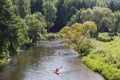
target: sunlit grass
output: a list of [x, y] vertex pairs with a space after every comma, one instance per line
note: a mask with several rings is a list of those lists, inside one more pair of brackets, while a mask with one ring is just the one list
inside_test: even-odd
[[[118, 36], [116, 36], [112, 37], [112, 41], [107, 39], [111, 39], [111, 38], [111, 37], [107, 35], [108, 34], [101, 34], [98, 36], [102, 38], [100, 38], [101, 40], [98, 40], [93, 39], [92, 41], [94, 46], [95, 46], [88, 55], [83, 58], [83, 62], [87, 65], [93, 70], [100, 73], [108, 80], [120, 80], [120, 37]], [[102, 40], [104, 40], [104, 41], [101, 41]], [[107, 40], [109, 41], [105, 41], [106, 40]]]

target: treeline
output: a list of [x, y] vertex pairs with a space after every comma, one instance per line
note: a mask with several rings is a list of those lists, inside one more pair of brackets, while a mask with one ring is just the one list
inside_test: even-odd
[[[44, 17], [45, 15], [45, 20], [47, 23], [47, 31], [52, 32], [57, 32], [64, 26], [69, 23], [70, 25], [71, 19], [76, 13], [76, 18], [77, 16], [80, 19], [82, 18], [80, 18], [79, 17], [79, 10], [81, 13], [81, 10], [85, 9], [85, 10], [89, 8], [93, 9], [95, 6], [102, 7], [100, 8], [104, 7], [108, 8], [113, 12], [119, 10], [120, 10], [120, 1], [106, 0], [24, 0], [26, 1], [22, 0], [12, 0], [12, 2], [15, 6], [16, 4], [16, 14], [22, 18], [23, 18], [27, 15], [30, 14], [34, 14], [36, 12], [41, 12]], [[78, 22], [83, 22], [82, 20], [78, 20], [80, 21]]]
[[120, 23], [119, 25], [120, 19], [120, 12], [118, 11], [120, 8], [120, 3], [119, 1], [103, 0], [0, 0], [0, 58], [4, 58], [5, 54], [5, 53], [9, 53], [9, 55], [14, 55], [16, 54], [16, 50], [21, 49], [25, 49], [36, 43], [40, 40], [44, 38], [45, 35], [49, 32], [57, 32], [61, 29], [66, 25], [70, 26], [75, 23], [78, 22], [78, 23], [82, 23], [89, 20], [95, 22], [95, 23], [97, 26], [97, 31], [96, 35], [99, 32], [103, 32], [105, 31], [112, 32], [115, 34], [120, 31], [119, 29]]
[[[33, 14], [32, 15], [30, 9], [30, 5], [29, 1], [25, 0], [27, 1], [18, 0], [18, 1], [16, 0], [17, 2], [9, 0], [0, 0], [0, 59], [1, 59], [8, 55], [11, 56], [15, 55], [17, 54], [17, 50], [30, 48], [32, 45], [36, 43], [43, 38], [43, 34], [44, 36], [47, 32], [47, 24], [45, 20], [45, 18], [42, 14], [41, 12], [36, 12]], [[14, 5], [15, 4], [17, 5]]]

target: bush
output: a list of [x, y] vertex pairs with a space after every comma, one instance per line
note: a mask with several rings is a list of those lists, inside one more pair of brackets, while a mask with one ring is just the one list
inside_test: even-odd
[[93, 47], [90, 40], [88, 39], [86, 40], [84, 40], [80, 45], [76, 45], [74, 46], [74, 50], [80, 54], [83, 54], [85, 56], [89, 53], [91, 48]]
[[1, 59], [3, 60], [0, 60], [0, 71], [2, 71], [2, 70], [5, 66], [7, 64], [5, 59]]
[[84, 57], [82, 60], [84, 64], [86, 64], [88, 67], [96, 72], [98, 72], [103, 75], [106, 79], [107, 80], [120, 80], [120, 70], [109, 65], [103, 62], [98, 59], [98, 60], [91, 59], [90, 57]]
[[0, 52], [0, 59], [4, 59], [6, 57], [6, 53], [4, 52]]

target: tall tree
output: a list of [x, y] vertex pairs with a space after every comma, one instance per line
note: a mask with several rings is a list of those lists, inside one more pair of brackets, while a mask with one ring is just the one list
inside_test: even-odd
[[118, 31], [120, 34], [120, 11], [115, 11], [114, 14], [116, 18], [116, 24], [115, 33], [116, 35]]
[[56, 18], [56, 14], [57, 10], [54, 4], [50, 1], [46, 1], [45, 3], [44, 1], [43, 8], [43, 13], [46, 19], [47, 25], [48, 30], [53, 26]]
[[81, 8], [83, 9], [77, 10], [77, 12], [73, 15], [72, 16], [70, 19], [71, 20], [67, 22], [67, 25], [71, 25], [75, 23], [81, 23], [82, 21], [80, 17], [81, 16], [81, 12], [85, 9]]
[[115, 16], [109, 8], [107, 8], [101, 7], [103, 8], [99, 7], [95, 7], [92, 9], [88, 9], [82, 12], [81, 17], [83, 21], [83, 22], [89, 20], [94, 21], [96, 23], [97, 27], [97, 31], [100, 32], [106, 31], [111, 32], [113, 32], [115, 28], [115, 22], [116, 20]]
[[68, 42], [71, 44], [73, 44], [75, 49], [79, 54], [80, 52], [80, 54], [85, 52], [85, 53], [89, 50], [90, 46], [90, 39], [89, 41], [90, 36], [92, 33], [97, 31], [97, 28], [95, 23], [91, 21], [87, 21], [82, 24], [80, 23], [76, 23], [70, 26], [66, 26], [61, 29], [60, 32], [66, 34], [66, 35], [69, 40]]
[[96, 0], [96, 5], [94, 6], [101, 7], [108, 7], [107, 2], [104, 0]]
[[36, 43], [38, 42], [36, 41], [39, 41], [42, 36], [42, 35], [46, 33], [46, 28], [45, 30], [46, 26], [46, 23], [44, 18], [40, 12], [36, 12], [38, 13], [35, 13], [31, 15], [27, 15], [25, 19], [26, 19], [26, 24], [29, 26], [28, 31], [29, 42], [33, 44]]
[[34, 13], [39, 11], [43, 13], [43, 9], [42, 11], [43, 8], [42, 4], [43, 6], [43, 0], [31, 0], [31, 4], [30, 2], [31, 6], [30, 4], [31, 9], [31, 13]]
[[65, 20], [64, 22], [65, 14], [65, 9], [63, 5], [64, 1], [65, 0], [59, 0], [58, 4], [57, 5], [57, 11], [56, 15], [57, 17], [55, 21], [55, 25], [52, 27], [50, 29], [51, 32], [57, 32], [63, 27], [61, 26], [65, 26]]
[[16, 7], [17, 11], [16, 9], [18, 15], [22, 18], [23, 18], [28, 14], [30, 14], [30, 10], [31, 12], [30, 7], [30, 0], [16, 0], [15, 3]]
[[112, 11], [116, 11], [120, 9], [120, 1], [114, 1], [112, 0], [109, 5], [109, 7]]
[[8, 51], [10, 52], [9, 55], [13, 55], [16, 54], [16, 49], [23, 43], [25, 42], [22, 42], [25, 38], [23, 34], [24, 32], [23, 28], [25, 27], [24, 24], [24, 23], [20, 17], [18, 17], [14, 14], [14, 10], [15, 10], [14, 6], [12, 6], [12, 4], [11, 0], [0, 0], [0, 38], [1, 36], [0, 44], [1, 42], [3, 46], [1, 46], [1, 49], [4, 51]]

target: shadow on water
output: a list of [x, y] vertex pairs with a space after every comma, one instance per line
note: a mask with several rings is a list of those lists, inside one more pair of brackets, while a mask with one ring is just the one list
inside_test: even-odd
[[[70, 49], [66, 49], [62, 47], [61, 42], [63, 40], [58, 40], [50, 42], [47, 41], [42, 43], [45, 45], [41, 45], [31, 50], [25, 52], [25, 54], [21, 54], [13, 59], [13, 62], [8, 65], [0, 74], [0, 80], [104, 80], [103, 77], [102, 77], [96, 73], [95, 73], [88, 68], [83, 64], [81, 62], [79, 58], [77, 58], [77, 55], [76, 55], [74, 50]], [[63, 67], [59, 75], [56, 75], [54, 72], [55, 69], [60, 67], [61, 66]], [[60, 55], [58, 54], [60, 51]]]

